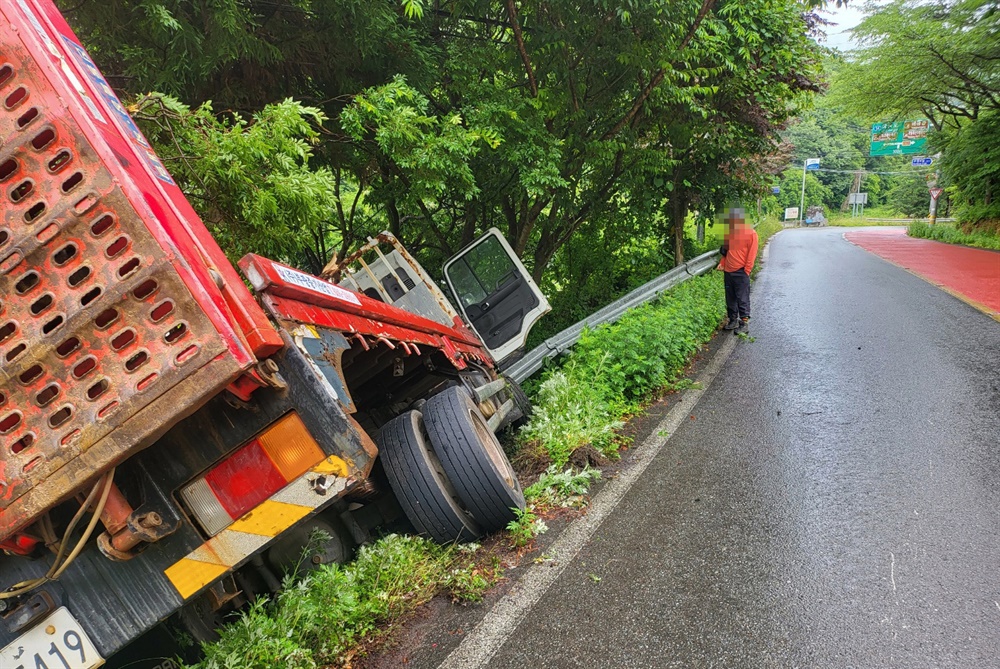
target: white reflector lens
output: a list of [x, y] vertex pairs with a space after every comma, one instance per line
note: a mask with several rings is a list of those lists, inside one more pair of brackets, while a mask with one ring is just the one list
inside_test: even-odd
[[181, 490], [181, 497], [209, 536], [214, 536], [230, 525], [234, 520], [223, 507], [203, 477]]

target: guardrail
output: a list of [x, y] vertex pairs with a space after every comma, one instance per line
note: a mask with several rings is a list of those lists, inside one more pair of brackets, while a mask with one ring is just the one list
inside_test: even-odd
[[542, 367], [545, 360], [553, 358], [565, 351], [576, 343], [585, 329], [616, 321], [630, 309], [650, 301], [659, 295], [693, 277], [703, 274], [716, 266], [720, 255], [717, 250], [700, 255], [672, 269], [629, 293], [577, 323], [549, 338], [504, 370], [505, 374], [519, 383], [528, 378]]
[[[861, 217], [862, 222], [896, 223], [903, 225], [915, 222], [928, 222], [929, 218], [875, 218]], [[950, 222], [954, 222], [958, 219], [952, 218], [936, 218], [936, 222], [943, 223]]]

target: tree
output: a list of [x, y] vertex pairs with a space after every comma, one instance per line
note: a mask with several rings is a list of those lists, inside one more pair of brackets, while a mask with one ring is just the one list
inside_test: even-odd
[[320, 111], [289, 100], [266, 107], [250, 120], [236, 114], [219, 117], [208, 102], [193, 110], [169, 96], [150, 94], [139, 99], [129, 109], [207, 226], [234, 262], [250, 251], [319, 271], [327, 259], [327, 226], [332, 219], [337, 200], [333, 175], [327, 167], [312, 167], [313, 149], [319, 137], [317, 125], [325, 119]]
[[[488, 227], [500, 227], [540, 280], [552, 269], [578, 276], [581, 266], [556, 257], [581, 235], [592, 240], [623, 240], [628, 235], [672, 235], [674, 262], [683, 259], [683, 222], [693, 207], [705, 215], [723, 201], [764, 187], [766, 158], [777, 146], [777, 133], [807, 95], [818, 88], [818, 48], [808, 37], [811, 13], [797, 0], [628, 0], [610, 5], [603, 0], [440, 0], [432, 4], [413, 0], [108, 0], [101, 3], [59, 0], [112, 84], [126, 95], [139, 96], [154, 88], [169, 93], [190, 108], [156, 120], [187, 140], [179, 146], [211, 152], [226, 141], [253, 138], [253, 121], [272, 101], [293, 98], [329, 119], [308, 138], [309, 154], [296, 165], [331, 183], [312, 216], [285, 222], [282, 240], [296, 248], [282, 248], [289, 259], [312, 267], [317, 253], [335, 251], [341, 257], [369, 233], [389, 227], [431, 266]], [[220, 162], [206, 154], [186, 161], [158, 137], [174, 165], [192, 170], [182, 179], [195, 197], [242, 206], [233, 195], [235, 182], [214, 181]], [[209, 213], [259, 233], [266, 221], [248, 220], [247, 210]], [[188, 119], [214, 139], [207, 143], [184, 130]], [[225, 191], [226, 197], [206, 198], [204, 183]], [[664, 250], [660, 244], [638, 243], [635, 248]], [[549, 286], [566, 285], [556, 275]]]
[[855, 38], [862, 44], [838, 81], [837, 98], [847, 110], [865, 118], [897, 118], [916, 112], [922, 113], [939, 129], [946, 124], [956, 125], [960, 119], [974, 120], [985, 110], [1000, 111], [1000, 80], [997, 76], [997, 64], [1000, 60], [1000, 10], [992, 0], [940, 0], [930, 3], [913, 0], [895, 0], [889, 4], [878, 6], [854, 31]]
[[800, 92], [815, 89], [815, 51], [806, 37], [800, 6], [794, 3], [686, 1], [629, 2], [611, 9], [596, 1], [581, 10], [579, 3], [554, 0], [533, 5], [458, 3], [449, 6], [449, 17], [462, 16], [441, 29], [470, 38], [445, 64], [447, 85], [436, 101], [445, 109], [459, 104], [464, 118], [496, 126], [505, 150], [476, 157], [475, 166], [482, 193], [471, 203], [476, 216], [505, 229], [517, 252], [530, 252], [536, 278], [541, 276], [560, 248], [588, 221], [608, 218], [621, 201], [646, 213], [667, 212], [677, 231], [694, 201], [709, 206], [727, 189], [730, 195], [753, 183], [751, 165], [735, 163], [773, 147], [776, 131], [791, 113], [790, 103]]
[[909, 217], [918, 217], [928, 215], [930, 196], [925, 179], [919, 175], [912, 175], [897, 180], [889, 191], [887, 202], [894, 211]]
[[1000, 7], [988, 0], [939, 0], [930, 4], [913, 0], [896, 0], [888, 5], [876, 7], [854, 33], [863, 42], [854, 62], [848, 64], [834, 87], [835, 97], [847, 110], [871, 120], [896, 119], [918, 114], [929, 118], [938, 132], [931, 135], [931, 144], [945, 154], [940, 164], [944, 182], [950, 184], [949, 191], [959, 206], [958, 213], [969, 224], [1000, 217], [1000, 212], [993, 203], [992, 192], [997, 176], [996, 157], [1000, 149], [1000, 128], [995, 120], [1000, 112], [1000, 39]]
[[1000, 113], [990, 111], [982, 113], [975, 121], [963, 123], [956, 128], [945, 128], [934, 137], [934, 144], [943, 154], [941, 168], [947, 179], [942, 185], [948, 185], [948, 196], [955, 208], [954, 214], [966, 222], [1000, 221], [1000, 203], [995, 192], [1000, 181]]

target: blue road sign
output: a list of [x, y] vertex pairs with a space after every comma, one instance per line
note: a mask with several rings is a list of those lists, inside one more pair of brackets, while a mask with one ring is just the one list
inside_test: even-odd
[[911, 159], [911, 165], [915, 167], [928, 166], [932, 165], [933, 161], [932, 157], [926, 157], [921, 156]]
[[779, 186], [775, 186], [773, 187], [772, 188], [772, 193], [775, 194], [780, 194], [780, 188]]

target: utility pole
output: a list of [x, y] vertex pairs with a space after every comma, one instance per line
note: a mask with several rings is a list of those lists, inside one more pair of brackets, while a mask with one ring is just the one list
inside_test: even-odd
[[803, 166], [803, 173], [799, 213], [799, 225], [801, 226], [805, 221], [804, 197], [806, 176], [807, 171], [810, 167], [816, 170], [820, 169], [819, 168], [820, 161], [819, 157], [814, 159], [805, 159]]
[[805, 219], [804, 204], [804, 196], [807, 166], [810, 160], [806, 159], [803, 165], [803, 172], [801, 192], [799, 214], [799, 226], [801, 226]]

